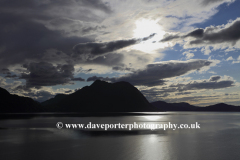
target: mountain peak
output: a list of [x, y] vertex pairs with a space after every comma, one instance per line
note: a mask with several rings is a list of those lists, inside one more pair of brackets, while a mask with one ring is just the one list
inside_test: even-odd
[[156, 110], [147, 100], [138, 89], [133, 86], [127, 82], [122, 82], [110, 83], [103, 81], [97, 80], [92, 83], [92, 86], [87, 86], [73, 93], [68, 95], [63, 99], [52, 105], [48, 104], [48, 108], [53, 111], [56, 111], [56, 109], [61, 112], [119, 112], [137, 112], [154, 111]]
[[101, 86], [110, 84], [110, 83], [100, 80], [96, 80], [90, 85], [93, 86]]

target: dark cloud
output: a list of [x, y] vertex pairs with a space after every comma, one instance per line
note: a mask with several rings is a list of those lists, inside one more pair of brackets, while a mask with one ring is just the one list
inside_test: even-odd
[[39, 88], [42, 86], [50, 86], [64, 84], [68, 84], [71, 80], [73, 77], [73, 73], [74, 69], [73, 65], [68, 64], [62, 65], [54, 66], [50, 63], [44, 62], [40, 62], [38, 63], [34, 63], [24, 64], [23, 67], [25, 67], [29, 72], [29, 74], [24, 73], [23, 72], [19, 78], [21, 79], [25, 79], [26, 81], [26, 88], [29, 88], [34, 87]]
[[[0, 20], [1, 23], [0, 28], [0, 48], [5, 48], [1, 52], [0, 69], [13, 65], [27, 63], [29, 60], [42, 61], [45, 51], [52, 48], [63, 52], [69, 55], [72, 53], [72, 47], [76, 44], [93, 40], [94, 37], [83, 38], [84, 34], [90, 34], [99, 30], [102, 26], [97, 26], [98, 22], [104, 20], [99, 15], [99, 10], [105, 14], [111, 14], [112, 12], [110, 7], [105, 3], [99, 0], [75, 0], [41, 1], [23, 0], [19, 1], [9, 0], [10, 1], [0, 0], [0, 11], [1, 9]], [[48, 59], [48, 62], [54, 61], [54, 59]], [[61, 59], [61, 61], [66, 61], [70, 59]]]
[[70, 80], [75, 81], [84, 81], [86, 80], [80, 77], [75, 77], [77, 78], [73, 78]]
[[186, 95], [195, 93], [197, 92], [178, 92], [180, 93], [175, 93], [175, 95]]
[[[174, 84], [167, 86], [159, 88], [156, 88], [144, 89], [140, 91], [151, 101], [155, 101], [161, 99], [161, 97], [166, 97], [170, 95], [172, 93], [174, 93], [175, 96], [183, 95], [187, 95], [197, 93], [201, 90], [220, 89], [231, 87], [235, 86], [234, 85], [234, 81], [232, 80], [224, 80], [224, 79], [219, 81], [215, 80], [216, 81], [212, 81], [213, 77], [213, 76], [206, 80], [206, 79], [198, 81], [190, 81], [189, 83], [185, 84]], [[184, 97], [182, 98], [187, 100], [192, 99], [192, 97]], [[200, 99], [204, 97], [200, 96], [193, 96], [197, 98], [195, 99]], [[163, 99], [161, 100], [168, 101], [172, 101], [172, 99]], [[174, 97], [175, 99], [179, 99], [180, 98]], [[219, 76], [214, 76], [217, 77]]]
[[18, 78], [18, 76], [14, 74], [15, 75], [8, 75], [4, 77], [6, 78]]
[[[95, 9], [102, 11], [106, 13], [111, 13], [112, 11], [110, 7], [105, 3], [104, 3], [100, 0], [72, 0], [64, 1], [66, 0], [51, 1], [53, 0], [45, 1], [41, 1], [23, 0], [19, 1], [11, 0], [5, 1], [7, 0], [0, 0], [1, 7], [0, 8], [5, 11], [13, 11], [17, 12], [19, 10], [23, 10], [24, 12], [31, 13], [36, 15], [50, 13], [52, 13], [48, 11], [52, 10], [60, 14], [62, 13], [58, 11], [67, 12], [65, 11], [70, 11], [71, 8], [74, 9], [78, 8], [77, 12], [82, 13], [91, 13], [90, 10]], [[71, 14], [67, 16], [73, 16]], [[48, 16], [52, 16], [51, 14]], [[84, 15], [80, 15], [78, 16], [82, 16]], [[70, 17], [73, 18], [75, 17]]]
[[211, 76], [209, 81], [217, 81], [222, 78], [220, 77], [222, 76]]
[[0, 26], [0, 44], [4, 45], [6, 49], [1, 53], [0, 68], [4, 68], [12, 65], [25, 63], [29, 61], [29, 60], [33, 60], [37, 61], [42, 59], [44, 55], [43, 53], [48, 49], [53, 48], [60, 50], [69, 54], [71, 53], [72, 46], [73, 46], [81, 41], [86, 41], [86, 38], [72, 37], [64, 37], [60, 31], [56, 31], [48, 30], [44, 25], [31, 20], [26, 17], [20, 15], [9, 13], [1, 13], [0, 16], [1, 25]]
[[98, 9], [103, 11], [107, 13], [111, 13], [112, 12], [111, 8], [107, 5], [106, 4], [108, 3], [104, 3], [100, 0], [77, 0], [76, 2], [80, 4], [78, 5], [83, 5], [87, 7], [93, 8], [94, 9]]
[[200, 29], [202, 28], [198, 29], [197, 29], [187, 34], [185, 37], [191, 36], [192, 37], [199, 38], [203, 37], [204, 33], [204, 29]]
[[156, 35], [156, 33], [151, 34], [150, 36], [146, 37], [143, 38], [142, 41], [146, 41], [150, 39]]
[[192, 90], [211, 89], [218, 89], [232, 87], [234, 86], [234, 81], [232, 80], [221, 80], [221, 77], [219, 76], [211, 76], [209, 80], [197, 81], [192, 81], [186, 84], [181, 84], [173, 85], [169, 86], [172, 87], [176, 88], [177, 91], [181, 91]]
[[74, 91], [72, 90], [68, 90], [68, 91], [63, 92], [65, 93], [72, 93]]
[[115, 81], [126, 81], [131, 83], [134, 85], [139, 85], [152, 86], [163, 85], [165, 81], [163, 79], [179, 76], [185, 74], [190, 71], [199, 69], [205, 66], [208, 66], [212, 63], [206, 60], [193, 60], [195, 61], [179, 62], [172, 62], [156, 64], [149, 64], [145, 69], [136, 71], [136, 72], [128, 74], [122, 77], [117, 78]]
[[212, 32], [204, 33], [203, 37], [201, 38], [190, 42], [190, 44], [206, 44], [211, 43], [211, 44], [227, 42], [232, 42], [234, 45], [240, 38], [240, 20], [236, 20], [238, 21], [235, 21], [228, 27], [215, 32]]
[[[115, 78], [109, 78], [97, 77], [102, 79], [100, 80], [104, 80], [113, 82], [122, 81], [126, 81], [134, 85], [155, 86], [159, 85], [163, 85], [165, 81], [164, 79], [179, 76], [185, 74], [190, 71], [200, 69], [205, 66], [209, 66], [212, 62], [205, 60], [193, 60], [195, 61], [177, 62], [173, 62], [154, 64], [150, 64], [144, 69], [133, 72], [121, 77]], [[90, 81], [94, 77], [91, 77], [87, 80]]]
[[167, 34], [163, 36], [165, 37], [161, 40], [160, 41], [160, 42], [164, 42], [171, 41], [171, 40], [180, 38], [183, 36], [175, 35], [171, 35]]
[[180, 35], [167, 35], [159, 42], [164, 42], [174, 40], [172, 39], [176, 39], [190, 37], [196, 38], [196, 39], [189, 42], [191, 44], [214, 44], [228, 42], [235, 44], [240, 38], [240, 19], [236, 19], [238, 20], [233, 21], [229, 26], [222, 29], [219, 29], [219, 27], [208, 27], [204, 30], [205, 29], [197, 29], [187, 34], [179, 36]]
[[141, 42], [141, 41], [145, 41], [153, 37], [156, 34], [151, 34], [150, 36], [140, 39], [136, 39], [120, 40], [107, 42], [101, 43], [92, 42], [88, 43], [82, 43], [78, 44], [73, 47], [73, 52], [72, 57], [75, 58], [81, 57], [81, 59], [86, 60], [90, 59], [90, 60], [94, 59], [99, 56], [102, 56], [108, 53], [124, 48]]
[[[119, 53], [117, 54], [113, 53], [109, 53], [103, 56], [96, 57], [96, 58], [91, 60], [89, 59], [83, 62], [80, 60], [82, 60], [81, 58], [79, 59], [81, 63], [86, 64], [97, 64], [106, 66], [110, 66], [121, 65], [123, 62], [126, 55]], [[79, 60], [75, 59], [73, 60], [77, 61]]]
[[198, 83], [198, 82], [186, 84], [181, 84], [170, 86], [173, 87], [178, 87], [179, 92], [180, 91], [191, 90], [208, 89], [218, 89], [222, 88], [233, 87], [234, 81], [228, 80], [224, 80], [224, 81], [215, 82], [217, 81], [206, 82], [202, 82]]
[[112, 66], [112, 70], [119, 71], [134, 71], [134, 69], [133, 68], [129, 68], [124, 66], [114, 66], [113, 68]]
[[198, 28], [200, 29], [196, 29], [190, 32], [185, 35], [178, 35], [180, 34], [172, 35], [166, 34], [162, 40], [160, 40], [160, 42], [164, 42], [173, 40], [174, 39], [184, 38], [189, 37], [199, 38], [203, 37], [204, 29]]
[[107, 78], [102, 77], [92, 76], [93, 77], [89, 77], [87, 80], [87, 82], [92, 81], [101, 80], [106, 81], [110, 81], [114, 79], [110, 78], [106, 77]]
[[184, 38], [189, 37], [199, 38], [203, 37], [204, 33], [204, 29], [198, 28], [200, 29], [196, 29], [184, 35], [178, 35], [180, 34], [172, 35], [166, 34], [162, 40], [159, 41], [161, 42], [165, 42], [170, 41], [174, 39]]
[[5, 68], [2, 68], [0, 71], [0, 73], [5, 74], [9, 74], [7, 75], [11, 74], [9, 69]]

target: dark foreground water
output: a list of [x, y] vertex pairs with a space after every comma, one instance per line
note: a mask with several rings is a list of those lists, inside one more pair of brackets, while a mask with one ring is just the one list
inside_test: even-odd
[[[0, 120], [0, 160], [10, 160], [14, 159], [19, 160], [70, 160], [74, 159], [79, 160], [93, 160], [97, 159], [122, 160], [199, 160], [207, 159], [216, 160], [239, 160], [240, 156], [240, 113], [222, 113], [184, 112], [168, 112], [157, 115], [119, 116], [109, 117], [56, 117], [52, 116], [48, 117], [36, 117], [25, 119], [5, 119]], [[170, 129], [165, 130], [161, 129], [150, 131], [152, 130], [137, 129], [133, 131], [123, 130], [108, 130], [110, 131], [97, 130], [65, 129], [67, 128], [57, 129], [56, 122], [71, 123], [82, 123], [86, 124], [90, 122], [101, 124], [109, 123], [114, 124], [120, 123], [125, 124], [137, 123], [156, 124], [164, 124], [169, 122], [179, 124], [189, 124], [199, 122], [201, 129], [178, 129], [174, 130]]]

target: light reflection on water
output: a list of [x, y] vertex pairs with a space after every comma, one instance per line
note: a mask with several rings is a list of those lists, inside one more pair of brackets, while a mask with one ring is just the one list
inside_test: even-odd
[[[0, 149], [0, 159], [36, 160], [49, 159], [67, 160], [68, 159], [97, 159], [136, 160], [140, 159], [144, 160], [148, 159], [152, 160], [159, 159], [169, 160], [180, 159], [233, 159], [238, 159], [240, 156], [238, 149], [240, 146], [240, 129], [239, 125], [240, 113], [216, 113], [172, 112], [164, 115], [132, 116], [108, 117], [37, 117], [29, 119], [16, 119], [0, 120]], [[71, 129], [59, 129], [55, 128], [56, 123], [60, 121], [64, 123], [82, 123], [86, 124], [90, 122], [95, 123], [127, 123], [129, 124], [134, 122], [141, 123], [166, 123], [170, 122], [179, 124], [184, 123], [189, 124], [197, 122], [200, 123], [201, 129], [179, 129], [174, 131], [170, 129], [166, 130], [135, 130], [131, 131], [125, 130], [118, 131], [114, 130], [106, 131], [99, 131]]]

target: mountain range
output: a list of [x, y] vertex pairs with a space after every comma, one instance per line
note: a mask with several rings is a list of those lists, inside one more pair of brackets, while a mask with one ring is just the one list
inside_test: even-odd
[[228, 104], [221, 103], [205, 107], [200, 107], [194, 106], [184, 102], [178, 103], [168, 103], [163, 101], [159, 101], [150, 103], [147, 100], [139, 90], [127, 82], [122, 82], [110, 83], [100, 80], [96, 80], [92, 85], [83, 87], [83, 88], [73, 93], [68, 95], [62, 94], [57, 94], [55, 97], [41, 103], [37, 102], [30, 98], [11, 94], [6, 90], [0, 87], [0, 113], [21, 113], [56, 112], [71, 112], [82, 113], [86, 112], [90, 113], [111, 112], [117, 113], [118, 112], [150, 112], [173, 111], [240, 111], [240, 106], [226, 105]]
[[163, 101], [158, 101], [150, 103], [157, 108], [161, 109], [165, 111], [208, 111], [225, 112], [239, 112], [240, 110], [240, 106], [236, 106], [230, 105], [223, 103], [219, 103], [217, 104], [204, 107], [200, 107], [194, 106], [184, 102], [178, 103], [167, 103]]

